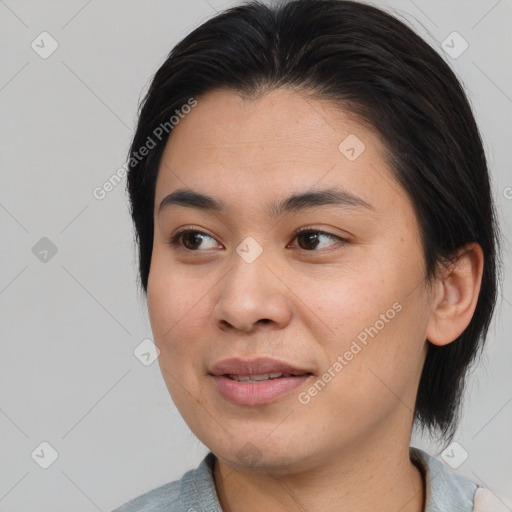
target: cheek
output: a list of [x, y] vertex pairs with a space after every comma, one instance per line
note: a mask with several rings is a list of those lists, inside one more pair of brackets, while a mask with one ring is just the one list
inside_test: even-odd
[[148, 281], [147, 302], [153, 333], [160, 341], [164, 341], [168, 336], [171, 340], [174, 333], [185, 326], [189, 327], [194, 326], [197, 319], [197, 311], [202, 307], [202, 299], [208, 291], [204, 280], [187, 278], [180, 269], [170, 263], [165, 255], [165, 251], [155, 246]]
[[[309, 309], [309, 316], [318, 324], [323, 324], [328, 328], [328, 332], [337, 339], [338, 334], [342, 339], [350, 339], [379, 320], [379, 315], [384, 313], [392, 307], [394, 303], [401, 299], [403, 292], [399, 284], [399, 280], [391, 268], [382, 269], [375, 265], [367, 265], [363, 260], [349, 268], [345, 265], [337, 269], [330, 269], [323, 277], [312, 273], [306, 276], [297, 274], [297, 283], [293, 288], [304, 303]], [[394, 310], [388, 316], [393, 316]]]
[[[193, 286], [174, 270], [160, 266], [157, 258], [152, 264], [151, 271], [148, 280], [147, 300], [151, 326], [155, 343], [160, 351], [158, 360], [161, 372], [172, 400], [186, 421], [193, 423], [196, 416], [201, 413], [199, 383], [196, 376], [203, 370], [198, 366], [201, 360], [202, 350], [200, 345], [201, 335], [204, 337], [205, 304], [207, 304], [206, 290], [201, 289], [201, 285]], [[194, 400], [189, 399], [193, 396]]]
[[160, 351], [159, 361], [170, 371], [176, 373], [183, 369], [185, 365], [192, 364], [198, 360], [196, 356], [199, 350], [198, 342], [205, 329], [204, 325], [205, 319], [209, 317], [206, 310], [208, 306], [208, 289], [204, 281], [185, 279], [176, 269], [166, 268], [156, 257], [152, 264], [148, 280], [147, 301], [150, 321], [155, 343]]
[[[427, 298], [425, 288], [421, 284], [421, 268], [411, 259], [409, 263], [368, 266], [359, 273], [343, 275], [340, 279], [313, 290], [309, 306], [330, 330], [328, 336], [320, 340], [326, 356], [323, 370], [331, 370], [336, 376], [334, 384], [331, 388], [334, 393], [328, 400], [340, 401], [333, 395], [342, 396], [346, 406], [351, 403], [354, 411], [374, 407], [396, 399], [395, 395], [404, 396], [421, 369], [422, 355], [428, 318]], [[339, 357], [343, 360], [333, 368]], [[363, 404], [362, 399], [366, 400], [368, 407]]]
[[330, 409], [334, 417], [343, 419], [348, 417], [362, 425], [368, 422], [368, 418], [373, 418], [373, 424], [383, 419], [390, 411], [403, 408], [413, 410], [417, 386], [424, 358], [423, 350], [427, 320], [423, 297], [420, 293], [409, 296], [407, 300], [393, 301], [398, 296], [393, 294], [384, 295], [378, 299], [374, 296], [369, 307], [361, 311], [355, 322], [347, 322], [340, 337], [332, 337], [326, 350], [329, 355], [329, 366], [337, 376], [333, 380], [333, 386], [328, 389], [322, 406]]

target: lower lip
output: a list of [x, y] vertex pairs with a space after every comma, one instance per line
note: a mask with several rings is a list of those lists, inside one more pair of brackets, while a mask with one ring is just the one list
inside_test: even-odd
[[270, 403], [280, 398], [301, 386], [311, 375], [278, 378], [257, 382], [240, 382], [223, 375], [221, 376], [212, 376], [214, 382], [221, 395], [228, 400], [238, 405], [262, 405]]

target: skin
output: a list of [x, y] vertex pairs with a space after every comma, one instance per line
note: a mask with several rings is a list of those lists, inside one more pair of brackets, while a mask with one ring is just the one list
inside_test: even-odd
[[[233, 91], [217, 90], [198, 98], [198, 105], [175, 127], [164, 152], [156, 186], [154, 244], [147, 294], [149, 314], [163, 377], [175, 404], [192, 431], [218, 457], [214, 473], [219, 500], [224, 511], [290, 510], [325, 511], [363, 511], [370, 510], [418, 512], [424, 509], [425, 491], [421, 474], [408, 457], [414, 404], [428, 341], [440, 345], [452, 342], [468, 325], [476, 305], [483, 266], [482, 249], [475, 243], [462, 249], [457, 265], [445, 268], [443, 276], [428, 288], [418, 223], [408, 196], [395, 180], [384, 156], [384, 144], [375, 132], [333, 104], [279, 88], [256, 99], [244, 99]], [[248, 358], [267, 355], [311, 370], [315, 375], [299, 389], [271, 403], [258, 406], [233, 405], [218, 393], [208, 372], [215, 363], [229, 357]], [[290, 194], [329, 186], [341, 187], [365, 200], [373, 209], [321, 206], [270, 219], [264, 207]], [[358, 334], [371, 326], [397, 302], [403, 307], [306, 405], [299, 402], [298, 393], [306, 390], [347, 351]], [[227, 211], [214, 213], [176, 205], [159, 212], [160, 201], [177, 188], [188, 188], [224, 200]], [[350, 162], [337, 147], [349, 134], [355, 134], [366, 146], [361, 156]], [[248, 235], [256, 239], [263, 251], [256, 260], [248, 264], [235, 250]], [[348, 240], [345, 244], [320, 234], [317, 246], [293, 234], [305, 225]], [[189, 239], [174, 247], [167, 242], [183, 226], [207, 234], [194, 245]], [[253, 459], [240, 456], [250, 446]]]

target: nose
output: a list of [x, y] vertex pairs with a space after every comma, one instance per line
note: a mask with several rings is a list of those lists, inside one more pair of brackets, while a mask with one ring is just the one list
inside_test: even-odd
[[287, 295], [287, 287], [279, 277], [278, 273], [275, 269], [268, 266], [265, 257], [262, 255], [249, 264], [236, 254], [231, 270], [222, 279], [220, 285], [220, 292], [213, 311], [213, 318], [218, 328], [224, 331], [236, 330], [248, 333], [257, 329], [272, 330], [283, 328], [289, 323], [292, 315], [290, 300]]

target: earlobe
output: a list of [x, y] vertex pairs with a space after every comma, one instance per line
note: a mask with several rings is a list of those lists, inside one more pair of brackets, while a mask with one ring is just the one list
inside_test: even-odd
[[431, 315], [427, 329], [426, 337], [432, 344], [440, 346], [447, 345], [456, 339], [466, 328], [470, 322], [475, 310], [481, 286], [484, 261], [483, 252], [479, 244], [472, 242], [459, 250], [456, 260], [446, 267], [442, 277], [435, 283], [435, 295], [432, 305]]

